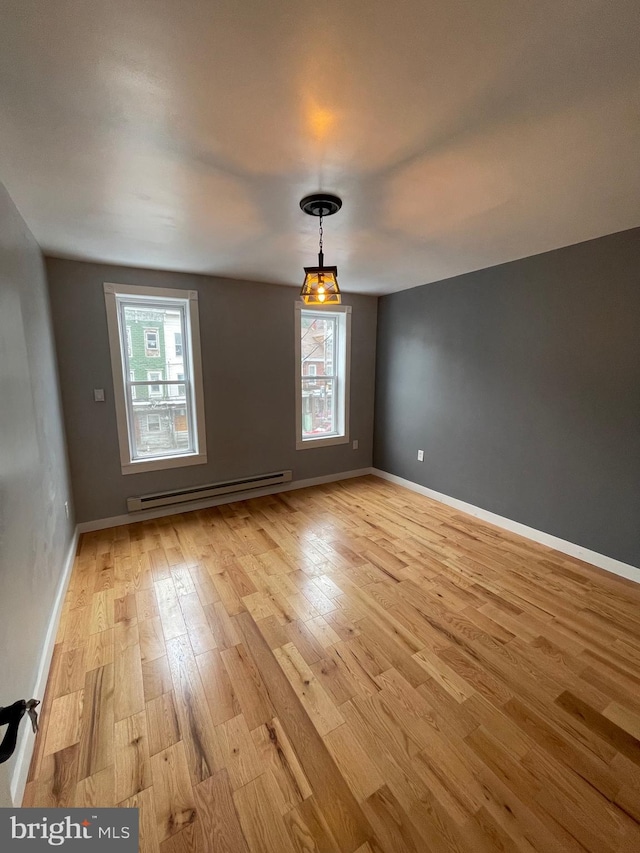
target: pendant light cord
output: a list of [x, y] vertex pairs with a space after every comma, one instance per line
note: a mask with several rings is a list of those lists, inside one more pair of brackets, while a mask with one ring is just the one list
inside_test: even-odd
[[319, 266], [324, 266], [323, 259], [323, 215], [321, 214], [319, 218]]

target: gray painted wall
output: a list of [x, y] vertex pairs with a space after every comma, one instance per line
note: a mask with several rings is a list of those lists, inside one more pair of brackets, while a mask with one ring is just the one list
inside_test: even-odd
[[[55, 598], [73, 531], [71, 522], [65, 518], [64, 501], [70, 499], [65, 448], [45, 273], [39, 248], [2, 185], [0, 185], [0, 705], [7, 705], [20, 698], [31, 698]], [[13, 759], [0, 766], [0, 805], [7, 805], [7, 781], [13, 769]]]
[[[384, 297], [379, 302], [374, 465], [378, 468], [636, 566], [640, 566], [640, 229], [636, 229]], [[425, 462], [417, 462], [417, 449], [425, 450]]]
[[[371, 466], [372, 458], [377, 298], [346, 294], [344, 302], [353, 306], [352, 327], [351, 438], [359, 440], [359, 449], [353, 452], [351, 444], [295, 451], [294, 306], [298, 294], [294, 288], [169, 272], [138, 269], [49, 258], [47, 262], [77, 521], [105, 518], [126, 513], [126, 497], [282, 469], [292, 469], [294, 479], [303, 479]], [[103, 289], [104, 282], [198, 290], [205, 394], [208, 464], [125, 476], [121, 475]], [[93, 403], [93, 388], [105, 388], [106, 403]]]

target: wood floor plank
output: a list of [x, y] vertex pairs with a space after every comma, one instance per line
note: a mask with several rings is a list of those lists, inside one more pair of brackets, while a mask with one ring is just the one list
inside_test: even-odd
[[120, 720], [138, 713], [143, 710], [145, 705], [140, 651], [140, 647], [136, 644], [122, 649], [116, 649], [114, 656], [114, 713], [116, 721]]
[[139, 812], [139, 853], [159, 853], [158, 828], [155, 801], [155, 793], [152, 786], [139, 792], [118, 804], [124, 808], [137, 808]]
[[268, 723], [253, 730], [252, 735], [256, 748], [264, 769], [270, 769], [273, 776], [280, 790], [284, 806], [287, 811], [296, 806], [312, 795], [312, 790], [308, 780], [301, 766], [296, 752], [278, 718], [276, 717]]
[[194, 821], [196, 816], [195, 798], [188, 767], [184, 744], [180, 742], [154, 755], [150, 758], [156, 812], [158, 840], [161, 842], [183, 829]]
[[243, 715], [239, 714], [216, 727], [222, 757], [222, 761], [228, 772], [231, 785], [233, 790], [237, 790], [262, 774], [264, 768], [259, 756]]
[[[311, 665], [316, 663], [324, 657], [324, 647], [318, 642], [313, 634], [307, 627], [306, 623], [300, 620], [296, 620], [283, 626], [283, 630], [288, 639], [296, 648], [304, 660], [306, 664]], [[285, 646], [287, 641], [279, 645]]]
[[141, 659], [144, 663], [166, 655], [166, 646], [162, 627], [162, 623], [159, 617], [150, 617], [140, 622], [138, 627], [140, 644]]
[[625, 755], [633, 762], [640, 765], [640, 742], [629, 732], [595, 710], [569, 691], [564, 691], [556, 700], [556, 704], [583, 724], [619, 752]]
[[63, 631], [62, 635], [58, 638], [59, 642], [64, 641], [64, 646], [65, 650], [85, 645], [89, 631], [92, 612], [91, 605], [70, 610], [64, 618], [61, 627]]
[[114, 598], [114, 623], [126, 622], [131, 623], [137, 619], [137, 611], [135, 594], [130, 593], [121, 597]]
[[156, 595], [158, 603], [159, 616], [162, 626], [163, 634], [166, 641], [179, 637], [188, 633], [177, 594], [176, 595], [171, 578], [166, 580], [155, 583]]
[[148, 787], [152, 784], [149, 756], [149, 741], [146, 715], [143, 710], [137, 714], [119, 721], [115, 723], [114, 756], [115, 786], [115, 801], [119, 802], [133, 796]]
[[173, 689], [173, 682], [167, 656], [165, 655], [149, 661], [143, 661], [141, 668], [142, 672], [143, 692], [145, 703]]
[[271, 720], [276, 714], [260, 670], [249, 656], [243, 642], [223, 651], [221, 656], [232, 686], [250, 730]]
[[59, 751], [78, 742], [81, 735], [81, 724], [84, 702], [84, 689], [58, 697], [53, 700], [51, 707], [51, 718], [48, 727], [44, 755], [48, 755]]
[[314, 797], [311, 796], [298, 805], [285, 812], [284, 821], [295, 848], [300, 853], [342, 853], [342, 850], [333, 836], [322, 811]]
[[222, 601], [217, 601], [216, 603], [207, 605], [203, 608], [213, 635], [216, 641], [216, 646], [221, 650], [226, 650], [232, 648], [240, 643], [240, 639], [226, 610]]
[[114, 656], [114, 630], [112, 628], [102, 632], [90, 635], [84, 646], [86, 652], [85, 657], [85, 669], [88, 671], [101, 667], [113, 662]]
[[231, 680], [222, 660], [219, 650], [214, 649], [196, 657], [196, 661], [200, 674], [209, 705], [212, 720], [214, 725], [218, 725], [236, 716], [241, 713], [241, 708], [232, 686]]
[[151, 756], [166, 749], [181, 740], [180, 728], [173, 690], [158, 696], [146, 703], [147, 728], [149, 739], [149, 752]]
[[30, 793], [30, 801], [25, 797], [25, 805], [58, 808], [68, 808], [73, 807], [75, 800], [75, 791], [77, 782], [79, 745], [76, 743], [57, 752], [44, 756], [38, 774], [29, 785], [33, 787]]
[[361, 802], [369, 797], [385, 784], [381, 774], [376, 766], [355, 738], [348, 724], [345, 723], [326, 734], [324, 739], [334, 760], [355, 796]]
[[211, 630], [203, 608], [194, 587], [192, 592], [178, 598], [194, 653], [198, 655], [217, 647], [215, 638]]
[[114, 706], [114, 664], [108, 664], [87, 672], [85, 679], [83, 712], [81, 721], [78, 778], [81, 780], [98, 772], [113, 764]]
[[208, 845], [206, 840], [203, 835], [199, 817], [196, 812], [194, 820], [178, 832], [172, 835], [160, 843], [160, 853], [208, 853]]
[[181, 734], [185, 747], [192, 784], [196, 785], [206, 779], [222, 766], [222, 758], [217, 735], [212, 721], [197, 665], [188, 638], [183, 635], [167, 642], [167, 652], [174, 688], [174, 694]]
[[56, 674], [53, 694], [54, 698], [58, 697], [81, 690], [84, 686], [84, 681], [85, 673], [87, 668], [85, 663], [86, 655], [86, 648], [82, 647], [76, 647], [63, 652], [60, 656], [60, 659], [56, 666]]
[[279, 801], [279, 790], [268, 771], [233, 793], [233, 797], [245, 838], [252, 853], [263, 853], [263, 851], [278, 851], [278, 853], [295, 853], [292, 839], [286, 827], [278, 805]]
[[289, 643], [284, 646], [274, 650], [274, 654], [296, 694], [304, 706], [307, 713], [321, 735], [325, 734], [343, 724], [344, 720], [342, 716], [321, 686], [310, 667], [306, 664], [302, 656], [293, 643]]
[[216, 853], [248, 853], [248, 847], [241, 827], [233, 800], [233, 793], [226, 769], [222, 769], [194, 788], [197, 812], [201, 822], [203, 834], [208, 842], [210, 850]]
[[138, 617], [141, 622], [148, 619], [159, 617], [159, 611], [155, 591], [153, 587], [148, 587], [139, 590], [135, 593], [136, 597], [136, 609]]
[[97, 633], [113, 627], [114, 623], [114, 594], [112, 589], [104, 589], [93, 594], [90, 605], [91, 611], [89, 622], [89, 633]]
[[321, 647], [326, 648], [339, 642], [341, 638], [325, 619], [321, 615], [305, 623], [307, 629], [314, 637]]
[[387, 849], [396, 853], [419, 853], [426, 848], [425, 842], [388, 787], [384, 786], [369, 796], [365, 804], [365, 812], [369, 817], [382, 843]]
[[93, 806], [98, 807], [106, 802], [111, 803], [115, 803], [115, 779], [114, 766], [110, 765], [93, 774], [84, 778], [77, 783], [74, 802], [74, 807], [85, 808]]
[[122, 620], [116, 623], [113, 629], [114, 655], [115, 655], [133, 646], [139, 646], [139, 631], [136, 617], [134, 620]]
[[604, 716], [621, 728], [638, 741], [640, 741], [640, 712], [634, 711], [615, 702], [611, 702], [603, 711]]

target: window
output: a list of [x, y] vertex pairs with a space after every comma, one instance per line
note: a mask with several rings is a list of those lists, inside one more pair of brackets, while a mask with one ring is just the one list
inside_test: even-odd
[[[163, 394], [163, 386], [160, 384], [154, 384], [148, 386], [149, 397], [161, 397]], [[159, 383], [159, 380], [162, 380], [162, 371], [147, 371], [147, 379], [151, 382]]]
[[182, 357], [182, 336], [181, 332], [174, 332], [174, 339], [175, 357]]
[[[111, 284], [104, 284], [122, 472], [126, 474], [203, 463], [207, 461], [205, 441], [204, 408], [200, 346], [197, 292]], [[174, 355], [166, 341], [175, 341], [180, 334], [181, 355], [179, 365], [169, 363]], [[144, 342], [144, 347], [128, 347], [131, 340]], [[175, 411], [176, 401], [181, 408]]]
[[345, 443], [349, 441], [349, 385], [350, 363], [350, 332], [351, 306], [339, 306], [314, 310], [306, 308], [303, 303], [296, 303], [296, 448], [303, 449]]
[[158, 329], [145, 329], [144, 333], [145, 347], [145, 355], [153, 357], [159, 357], [160, 353], [158, 333]]

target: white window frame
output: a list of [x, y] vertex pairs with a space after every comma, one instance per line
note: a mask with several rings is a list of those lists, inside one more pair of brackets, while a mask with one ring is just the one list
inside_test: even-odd
[[[150, 414], [152, 413], [146, 415], [147, 421], [147, 432], [155, 432], [162, 433], [162, 427], [160, 417], [160, 415], [156, 414]], [[156, 417], [158, 426], [157, 431], [154, 427], [153, 431], [150, 426], [151, 421], [149, 420]]]
[[[117, 423], [122, 474], [131, 474], [207, 463], [203, 381], [197, 291], [178, 290], [118, 284], [106, 282], [104, 287]], [[183, 340], [183, 348], [186, 380], [183, 384], [191, 386], [192, 399], [185, 401], [193, 433], [194, 449], [186, 452], [154, 457], [135, 458], [133, 451], [134, 446], [130, 434], [130, 421], [126, 393], [127, 385], [131, 383], [130, 377], [125, 375], [125, 361], [122, 348], [127, 346], [126, 336], [121, 333], [119, 297], [128, 302], [139, 300], [142, 305], [152, 300], [166, 302], [168, 308], [174, 302], [176, 307], [183, 305], [185, 309], [186, 336]], [[149, 385], [145, 381], [135, 385]], [[164, 384], [170, 384], [170, 380], [163, 380]]]
[[[296, 416], [296, 450], [303, 450], [349, 443], [351, 348], [351, 306], [332, 306], [324, 308], [310, 308], [301, 302], [295, 302], [295, 360]], [[315, 437], [302, 437], [302, 366], [301, 323], [303, 314], [332, 315], [337, 317], [338, 339], [334, 344], [334, 357], [336, 361], [336, 377], [337, 393], [334, 402], [337, 431], [335, 435]]]

